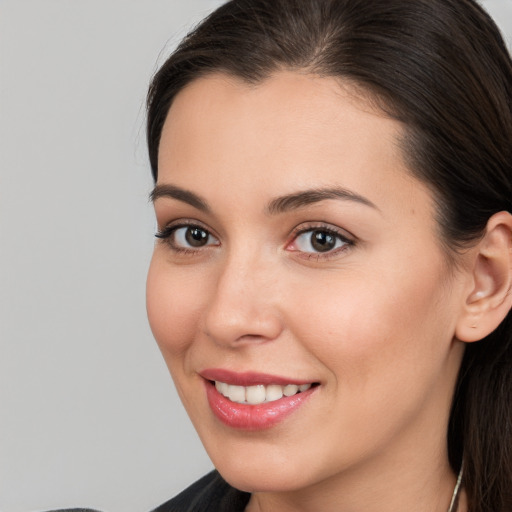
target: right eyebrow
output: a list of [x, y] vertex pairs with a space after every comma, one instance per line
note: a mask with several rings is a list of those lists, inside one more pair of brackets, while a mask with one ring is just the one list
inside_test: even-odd
[[210, 212], [211, 210], [206, 200], [191, 191], [172, 185], [166, 184], [159, 185], [156, 185], [150, 194], [149, 198], [153, 203], [158, 199], [163, 197], [172, 198], [186, 203], [206, 213]]

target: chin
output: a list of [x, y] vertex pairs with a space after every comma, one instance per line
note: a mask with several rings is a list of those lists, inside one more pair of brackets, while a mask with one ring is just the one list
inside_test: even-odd
[[283, 467], [275, 468], [268, 464], [261, 466], [246, 465], [243, 469], [236, 469], [221, 463], [217, 468], [222, 477], [232, 486], [242, 491], [253, 493], [258, 492], [292, 492], [307, 487], [311, 483], [303, 476], [296, 475], [301, 471], [287, 471]]
[[272, 443], [267, 444], [250, 439], [244, 448], [234, 443], [224, 449], [217, 443], [213, 450], [207, 450], [215, 467], [226, 481], [235, 488], [247, 492], [290, 492], [305, 488], [324, 479], [326, 475], [322, 475], [322, 470], [310, 461], [306, 461], [296, 446], [279, 447]]

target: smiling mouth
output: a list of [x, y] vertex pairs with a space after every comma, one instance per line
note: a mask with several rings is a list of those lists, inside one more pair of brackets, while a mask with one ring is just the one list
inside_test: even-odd
[[308, 390], [312, 387], [318, 385], [317, 383], [311, 383], [298, 385], [294, 384], [279, 385], [279, 384], [243, 386], [230, 384], [219, 381], [210, 381], [215, 387], [219, 393], [232, 402], [241, 404], [256, 405], [277, 401], [284, 397], [290, 397]]
[[200, 373], [204, 383], [207, 399], [212, 412], [217, 419], [225, 425], [231, 428], [252, 431], [266, 430], [282, 422], [290, 415], [299, 409], [315, 395], [320, 383], [312, 381], [301, 381], [263, 373], [247, 372], [238, 373], [221, 369], [206, 369]]

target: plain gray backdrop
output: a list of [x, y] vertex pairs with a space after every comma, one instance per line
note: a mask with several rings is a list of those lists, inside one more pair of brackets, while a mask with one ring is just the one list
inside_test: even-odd
[[[212, 468], [177, 398], [166, 369], [146, 322], [144, 299], [145, 275], [153, 245], [154, 222], [147, 198], [152, 186], [144, 141], [144, 99], [150, 76], [188, 29], [211, 10], [223, 2], [219, 0], [0, 0], [0, 512], [26, 512], [72, 506], [91, 506], [107, 512], [147, 512]], [[505, 33], [510, 46], [512, 39], [512, 0], [483, 0]]]

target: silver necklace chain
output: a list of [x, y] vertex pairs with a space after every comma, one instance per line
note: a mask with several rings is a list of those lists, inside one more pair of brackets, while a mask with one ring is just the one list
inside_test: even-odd
[[461, 466], [453, 493], [450, 505], [448, 511], [449, 512], [456, 512], [457, 508], [456, 510], [455, 506], [458, 505], [458, 497], [461, 485], [463, 473], [463, 467], [461, 464]]

